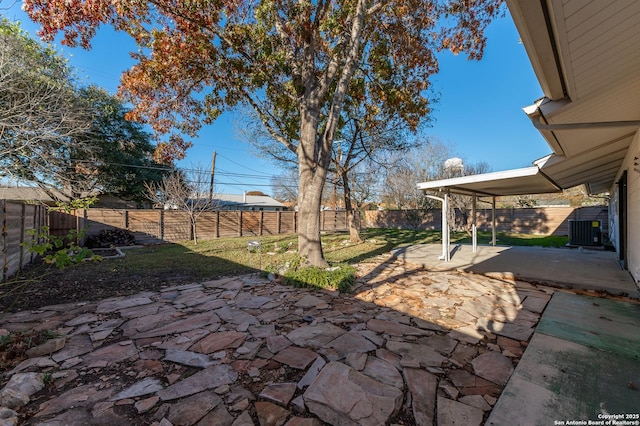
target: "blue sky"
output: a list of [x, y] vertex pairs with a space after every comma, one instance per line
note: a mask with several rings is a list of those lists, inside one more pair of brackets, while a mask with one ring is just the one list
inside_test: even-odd
[[[522, 111], [524, 107], [541, 97], [542, 93], [509, 14], [491, 23], [487, 31], [488, 41], [482, 61], [469, 61], [463, 56], [455, 56], [446, 51], [439, 55], [440, 73], [432, 78], [432, 88], [440, 99], [433, 109], [431, 127], [425, 130], [425, 135], [435, 137], [451, 147], [454, 152], [468, 163], [487, 162], [493, 171], [530, 166], [533, 161], [550, 153], [550, 149]], [[210, 168], [213, 150], [217, 152], [216, 167], [216, 193], [241, 193], [245, 190], [259, 190], [271, 194], [270, 176], [280, 173], [272, 163], [252, 156], [248, 145], [238, 138], [233, 113], [225, 113], [212, 125], [204, 127], [180, 166]], [[121, 72], [134, 64], [127, 53], [136, 47], [125, 34], [116, 33], [106, 26], [97, 33], [90, 51], [65, 47], [61, 50], [86, 83], [95, 83], [115, 94]], [[38, 28], [19, 8], [20, 1], [7, 10], [8, 2], [0, 0], [0, 12], [11, 19], [21, 21], [23, 28], [33, 35]]]

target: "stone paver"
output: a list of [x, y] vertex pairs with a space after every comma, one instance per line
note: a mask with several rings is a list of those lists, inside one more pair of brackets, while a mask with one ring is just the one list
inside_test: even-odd
[[205, 391], [185, 398], [174, 404], [170, 407], [167, 418], [173, 425], [184, 424], [195, 424], [201, 420], [206, 415], [210, 412], [222, 401], [220, 397], [211, 391]]
[[279, 406], [269, 402], [256, 402], [255, 407], [260, 426], [280, 426], [284, 424], [291, 413], [287, 410]]
[[319, 356], [316, 353], [307, 349], [294, 346], [289, 346], [278, 353], [273, 359], [281, 363], [296, 369], [303, 370], [313, 361]]
[[152, 394], [158, 391], [164, 389], [161, 381], [157, 379], [148, 377], [140, 381], [125, 389], [113, 397], [112, 396], [111, 401], [115, 401], [137, 397]]
[[273, 402], [283, 406], [287, 406], [291, 400], [296, 390], [296, 383], [276, 383], [267, 386], [259, 395], [259, 397]]
[[[345, 294], [289, 287], [252, 275], [182, 285], [85, 304], [65, 304], [36, 311], [9, 313], [0, 320], [0, 333], [46, 326], [60, 333], [60, 338], [44, 346], [6, 376], [0, 396], [2, 419], [26, 420], [30, 424], [120, 424], [236, 426], [249, 425], [335, 425], [426, 424], [479, 424], [490, 412], [526, 346], [550, 295], [532, 286], [460, 272], [433, 272], [383, 256], [378, 264], [361, 264], [353, 292]], [[32, 401], [32, 395], [41, 388], [44, 375], [53, 379], [46, 396]]]
[[404, 372], [408, 387], [411, 396], [412, 408], [413, 413], [416, 424], [421, 425], [432, 425], [435, 414], [436, 394], [438, 382], [437, 377], [423, 370], [411, 368], [405, 368]]
[[488, 352], [479, 356], [472, 361], [472, 365], [476, 375], [497, 384], [504, 386], [507, 382], [514, 370], [511, 360], [500, 353], [494, 352]]
[[465, 404], [442, 397], [438, 397], [438, 410], [438, 426], [445, 426], [461, 425], [470, 426], [478, 426], [482, 424], [483, 416], [484, 414], [482, 410]]
[[187, 396], [209, 389], [213, 389], [221, 385], [233, 383], [237, 378], [237, 373], [226, 365], [216, 365], [205, 369], [157, 392], [158, 395], [163, 401], [176, 399]]
[[402, 392], [394, 387], [377, 381], [359, 372], [344, 364], [336, 362], [332, 362], [323, 368], [319, 375], [304, 394], [303, 398], [309, 410], [327, 423], [339, 425], [347, 425], [376, 426], [384, 423], [398, 412], [403, 398]]
[[211, 333], [210, 335], [199, 341], [189, 348], [193, 351], [208, 354], [214, 353], [227, 348], [236, 348], [243, 344], [247, 334], [234, 331]]

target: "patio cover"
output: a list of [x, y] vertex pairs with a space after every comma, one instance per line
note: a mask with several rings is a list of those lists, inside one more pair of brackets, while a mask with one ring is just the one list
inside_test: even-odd
[[503, 196], [538, 194], [561, 192], [561, 187], [557, 184], [542, 171], [543, 166], [553, 154], [537, 161], [534, 166], [504, 171], [459, 177], [418, 183], [417, 188], [423, 191], [436, 191], [467, 195], [492, 196], [492, 197]]
[[[501, 196], [525, 195], [561, 192], [562, 188], [543, 171], [544, 166], [551, 159], [558, 156], [551, 154], [535, 162], [533, 166], [524, 168], [474, 175], [418, 183], [417, 187], [424, 192], [441, 192], [445, 194], [442, 198], [431, 195], [430, 198], [441, 201], [443, 212], [448, 211], [448, 198], [451, 193], [473, 196], [472, 225], [472, 242], [473, 252], [477, 252], [476, 205], [477, 196], [492, 196], [492, 245], [496, 246], [496, 231], [495, 198]], [[441, 260], [450, 261], [448, 214], [442, 214], [442, 240], [443, 250]]]

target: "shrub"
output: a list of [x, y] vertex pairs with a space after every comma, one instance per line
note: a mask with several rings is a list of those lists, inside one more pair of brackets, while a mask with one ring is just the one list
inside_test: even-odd
[[297, 287], [313, 287], [332, 290], [348, 291], [352, 287], [355, 282], [355, 267], [348, 265], [343, 264], [328, 268], [323, 268], [312, 266], [301, 266], [288, 270], [283, 276], [285, 284], [291, 285]]
[[45, 226], [38, 229], [27, 230], [26, 233], [32, 236], [32, 240], [22, 243], [22, 246], [26, 247], [29, 251], [43, 257], [44, 262], [51, 264], [55, 264], [59, 269], [87, 260], [103, 260], [100, 256], [94, 255], [92, 251], [85, 247], [81, 247], [77, 245], [76, 241], [82, 238], [83, 232], [78, 232], [72, 229], [66, 237], [60, 237], [49, 234], [49, 228]]

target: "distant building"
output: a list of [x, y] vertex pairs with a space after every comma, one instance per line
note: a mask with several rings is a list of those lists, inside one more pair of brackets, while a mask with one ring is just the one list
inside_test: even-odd
[[287, 206], [280, 202], [268, 196], [251, 195], [241, 194], [216, 194], [214, 202], [215, 204], [214, 210], [238, 210], [261, 211], [282, 211], [287, 210]]
[[90, 207], [97, 208], [122, 209], [131, 209], [150, 208], [152, 202], [148, 201], [142, 202], [130, 200], [126, 200], [115, 195], [109, 194], [101, 194], [97, 196], [97, 202]]
[[33, 204], [45, 204], [51, 206], [56, 206], [56, 201], [49, 194], [39, 187], [17, 186], [19, 187], [0, 187], [0, 199], [3, 200]]

